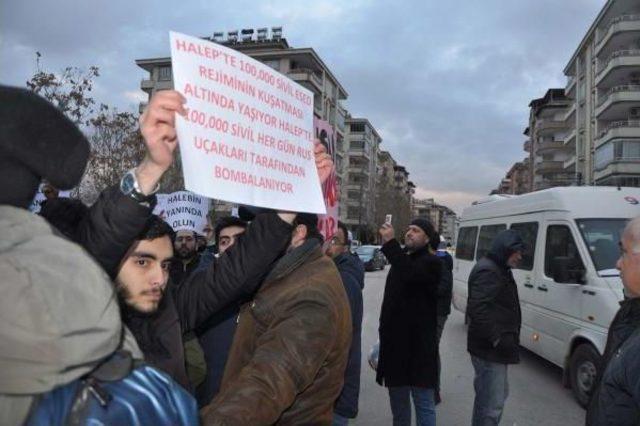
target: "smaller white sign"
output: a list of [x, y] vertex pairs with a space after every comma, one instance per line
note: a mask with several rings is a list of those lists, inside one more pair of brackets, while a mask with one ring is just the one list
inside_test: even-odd
[[189, 230], [194, 231], [200, 235], [204, 235], [204, 229], [207, 224], [207, 216], [210, 206], [210, 199], [193, 193], [188, 191], [179, 191], [168, 194], [157, 194], [157, 204], [153, 213], [157, 215], [167, 222], [176, 232], [180, 230]]

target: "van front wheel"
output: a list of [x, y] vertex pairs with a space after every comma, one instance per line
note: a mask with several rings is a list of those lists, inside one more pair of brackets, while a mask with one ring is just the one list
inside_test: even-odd
[[571, 357], [570, 364], [570, 373], [571, 387], [575, 398], [582, 407], [586, 407], [589, 402], [590, 397], [594, 389], [600, 361], [600, 356], [595, 348], [591, 344], [583, 343], [578, 346], [574, 351]]

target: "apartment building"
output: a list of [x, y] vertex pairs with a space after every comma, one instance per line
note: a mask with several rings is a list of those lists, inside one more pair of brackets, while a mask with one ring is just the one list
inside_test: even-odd
[[571, 138], [567, 138], [566, 144], [574, 148], [576, 179], [582, 184], [605, 185], [640, 186], [640, 3], [636, 0], [608, 0], [589, 29], [564, 70], [567, 77], [566, 96], [572, 100], [573, 116]]
[[529, 125], [524, 133], [529, 138], [525, 143], [525, 149], [529, 151], [530, 181], [529, 187], [534, 191], [552, 187], [570, 185], [574, 183], [575, 172], [571, 168], [571, 159], [574, 155], [572, 150], [565, 144], [565, 140], [571, 132], [570, 119], [566, 118], [571, 115], [571, 101], [564, 95], [564, 89], [549, 89], [544, 97], [532, 100], [529, 105], [530, 109]]
[[346, 134], [345, 143], [345, 163], [343, 169], [344, 174], [342, 196], [341, 201], [343, 206], [341, 218], [350, 229], [355, 230], [365, 226], [375, 227], [376, 221], [376, 193], [379, 149], [382, 139], [368, 119], [348, 117], [345, 121]]
[[[491, 194], [509, 194], [518, 195], [530, 192], [530, 185], [531, 181], [530, 174], [530, 158], [528, 157], [521, 161], [514, 163], [500, 183], [497, 188], [492, 191]], [[525, 150], [528, 152], [527, 148], [527, 143], [525, 143]]]

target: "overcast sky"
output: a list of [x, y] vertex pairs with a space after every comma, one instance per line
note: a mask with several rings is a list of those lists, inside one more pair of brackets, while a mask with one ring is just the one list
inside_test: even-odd
[[146, 73], [134, 64], [135, 59], [169, 55], [168, 31], [174, 30], [197, 36], [235, 29], [280, 26], [291, 47], [313, 47], [350, 95], [344, 106], [356, 117], [367, 117], [383, 137], [383, 148], [408, 169], [421, 197], [433, 197], [459, 212], [472, 201], [484, 196], [496, 186], [510, 166], [524, 157], [522, 132], [527, 125], [529, 100], [542, 96], [549, 87], [564, 87], [566, 81], [562, 71], [606, 0], [471, 0], [363, 1], [359, 0], [279, 1], [168, 1], [2, 0], [0, 7], [0, 84], [22, 85], [35, 72], [35, 51], [41, 52], [44, 68], [56, 72], [67, 66], [98, 66], [101, 73], [94, 94], [97, 100], [124, 109], [137, 109], [138, 102], [147, 97], [138, 88]]

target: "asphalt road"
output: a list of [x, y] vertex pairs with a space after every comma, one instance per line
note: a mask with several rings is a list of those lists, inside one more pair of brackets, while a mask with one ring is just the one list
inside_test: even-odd
[[[503, 416], [501, 425], [512, 426], [544, 425], [549, 426], [576, 426], [584, 424], [584, 411], [573, 398], [569, 389], [565, 389], [561, 383], [561, 369], [528, 351], [523, 349], [520, 364], [509, 368], [510, 393]], [[437, 408], [437, 424], [445, 426], [457, 426], [470, 425], [474, 394], [473, 389], [473, 369], [466, 348], [466, 328], [463, 314], [454, 310], [446, 323], [440, 348], [443, 361], [442, 382], [442, 402]], [[363, 354], [359, 416], [352, 424], [365, 426], [392, 425], [387, 390], [375, 384], [375, 375], [366, 362], [366, 358], [370, 348], [377, 340], [377, 329], [386, 276], [389, 267], [384, 271], [366, 273], [364, 294], [363, 343]]]

